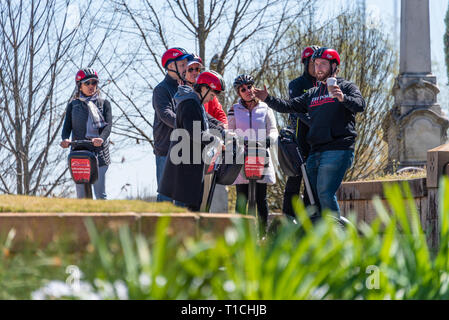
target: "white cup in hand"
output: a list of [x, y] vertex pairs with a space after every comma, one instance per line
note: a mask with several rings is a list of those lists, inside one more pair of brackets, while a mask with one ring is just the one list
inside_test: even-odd
[[337, 79], [334, 77], [328, 77], [326, 81], [328, 89], [329, 95], [329, 97], [333, 98], [333, 96], [331, 92], [332, 89], [337, 86]]

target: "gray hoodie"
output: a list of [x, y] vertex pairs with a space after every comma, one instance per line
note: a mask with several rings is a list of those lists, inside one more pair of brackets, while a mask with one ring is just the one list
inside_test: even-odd
[[212, 124], [212, 129], [215, 129], [221, 132], [223, 130], [214, 126], [214, 123], [209, 122], [211, 118], [206, 112], [204, 106], [201, 101], [198, 95], [191, 86], [184, 85], [178, 86], [178, 90], [174, 97], [175, 103], [176, 103], [175, 110], [176, 111], [180, 103], [181, 103], [187, 100], [194, 100], [199, 106], [201, 110], [202, 115], [205, 127], [205, 130], [201, 134], [204, 140], [202, 141], [222, 140], [209, 132], [209, 128]]
[[181, 102], [189, 99], [193, 99], [196, 100], [201, 106], [201, 101], [197, 94], [193, 89], [192, 87], [186, 85], [182, 85], [178, 87], [178, 90], [174, 97], [176, 104], [176, 106], [180, 104]]
[[202, 104], [200, 99], [198, 95], [191, 86], [183, 85], [178, 87], [178, 90], [174, 98], [176, 103], [175, 112], [176, 112], [177, 107], [181, 102], [191, 99], [189, 100], [194, 100], [201, 106], [201, 110], [205, 123], [207, 132], [209, 128], [208, 117], [203, 104]]

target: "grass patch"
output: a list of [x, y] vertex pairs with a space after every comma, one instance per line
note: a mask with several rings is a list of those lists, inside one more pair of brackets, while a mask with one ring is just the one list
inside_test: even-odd
[[186, 208], [177, 207], [170, 203], [147, 202], [139, 200], [115, 200], [101, 201], [81, 199], [48, 198], [27, 196], [7, 195], [0, 195], [0, 212], [19, 212], [23, 213], [28, 212], [57, 213], [63, 212], [98, 213], [116, 213], [120, 212], [151, 213], [180, 213], [187, 212]]

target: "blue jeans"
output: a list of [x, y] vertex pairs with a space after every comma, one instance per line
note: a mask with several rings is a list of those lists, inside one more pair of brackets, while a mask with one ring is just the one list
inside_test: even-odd
[[319, 203], [321, 210], [328, 209], [332, 211], [339, 217], [340, 215], [340, 209], [337, 200], [336, 193], [341, 184], [342, 181], [347, 170], [352, 164], [354, 157], [354, 151], [350, 150], [329, 150], [331, 151], [315, 152], [309, 155], [307, 159], [306, 168], [309, 180], [315, 196], [317, 196], [316, 202]]
[[[167, 160], [167, 156], [156, 156], [157, 183], [158, 189], [162, 179], [166, 161]], [[172, 202], [173, 200], [169, 197], [166, 196], [159, 193], [157, 195], [157, 202], [163, 202], [167, 201], [168, 202]]]
[[[105, 186], [105, 178], [108, 168], [107, 164], [106, 166], [102, 166], [98, 168], [98, 179], [93, 185], [95, 197], [98, 200], [106, 200], [107, 198]], [[76, 188], [77, 198], [81, 199], [85, 197], [85, 193], [84, 186], [83, 184], [75, 184]]]

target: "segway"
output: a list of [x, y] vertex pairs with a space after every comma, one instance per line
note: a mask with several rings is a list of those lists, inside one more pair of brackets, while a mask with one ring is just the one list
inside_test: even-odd
[[206, 212], [210, 212], [212, 202], [216, 184], [227, 185], [232, 185], [240, 172], [243, 165], [243, 151], [237, 140], [233, 139], [232, 145], [232, 149], [226, 148], [225, 153], [232, 152], [232, 158], [228, 160], [228, 157], [224, 156], [222, 150], [218, 150], [212, 146], [206, 154], [208, 159], [211, 159], [206, 162], [205, 175], [212, 174], [211, 184], [206, 204]]
[[244, 166], [244, 172], [245, 178], [249, 181], [248, 192], [248, 213], [256, 217], [256, 187], [257, 181], [264, 179], [265, 162], [267, 157], [267, 149], [270, 145], [270, 142], [268, 138], [266, 140], [266, 144], [264, 147], [260, 141], [249, 141], [245, 136], [244, 145], [245, 149]]
[[294, 130], [286, 128], [281, 130], [278, 141], [278, 155], [280, 166], [286, 176], [295, 177], [302, 175], [306, 192], [310, 202], [310, 213], [313, 218], [320, 213], [316, 204], [314, 195], [307, 174], [305, 164], [305, 160], [300, 149]]
[[[299, 146], [294, 130], [286, 128], [281, 130], [278, 141], [278, 157], [281, 168], [286, 176], [298, 176], [302, 173], [305, 189], [309, 198], [310, 206], [308, 209], [310, 220], [314, 223], [321, 219], [321, 212], [315, 200], [315, 196], [310, 184], [306, 170], [305, 161]], [[336, 222], [340, 227], [344, 228], [349, 225], [353, 226], [351, 222], [344, 217], [340, 216], [340, 218], [333, 217]], [[292, 218], [293, 223], [298, 224], [297, 219]]]
[[99, 166], [97, 157], [95, 154], [95, 148], [91, 140], [76, 140], [70, 142], [71, 147], [71, 151], [68, 156], [68, 165], [72, 178], [76, 184], [84, 184], [85, 198], [89, 199], [93, 199], [92, 188], [92, 184], [95, 183], [98, 178], [98, 168]]

